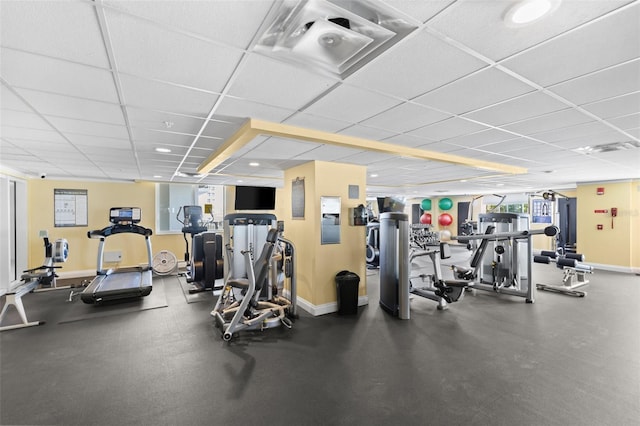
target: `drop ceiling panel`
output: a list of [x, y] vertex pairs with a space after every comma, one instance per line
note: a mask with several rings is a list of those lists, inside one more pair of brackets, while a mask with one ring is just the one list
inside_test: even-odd
[[350, 126], [349, 122], [336, 119], [331, 119], [315, 115], [304, 113], [296, 113], [283, 122], [287, 124], [305, 128], [335, 133]]
[[488, 67], [480, 71], [467, 76], [432, 91], [415, 99], [418, 103], [453, 113], [460, 114], [515, 97], [533, 91], [532, 87], [498, 69], [492, 67]]
[[626, 115], [614, 118], [607, 119], [608, 122], [621, 129], [625, 130], [634, 129], [640, 127], [640, 112], [632, 114]]
[[104, 137], [87, 135], [70, 133], [66, 133], [65, 136], [76, 146], [82, 149], [83, 147], [102, 146], [106, 146], [115, 149], [131, 149], [131, 142], [127, 139], [108, 138]]
[[497, 126], [515, 122], [521, 120], [532, 118], [548, 113], [568, 108], [561, 102], [542, 92], [535, 92], [533, 93], [524, 95], [514, 99], [507, 101], [464, 115], [464, 117]]
[[240, 1], [236, 2], [222, 1], [207, 2], [197, 1], [184, 1], [164, 2], [162, 7], [149, 7], [148, 2], [122, 1], [107, 0], [105, 4], [138, 16], [144, 17], [169, 28], [176, 28], [186, 32], [197, 34], [207, 38], [241, 48], [247, 48], [255, 33], [255, 29], [259, 26], [271, 7], [273, 1]]
[[190, 146], [195, 137], [194, 135], [175, 133], [176, 132], [154, 131], [141, 128], [132, 128], [133, 138], [137, 146], [152, 150], [156, 147], [161, 145], [164, 146], [180, 148]]
[[427, 138], [431, 140], [443, 140], [470, 133], [474, 133], [482, 130], [486, 130], [488, 128], [480, 124], [456, 117], [454, 117], [417, 129], [408, 133], [411, 135]]
[[575, 109], [565, 109], [546, 114], [533, 118], [516, 122], [502, 126], [501, 128], [525, 135], [531, 135], [584, 123], [592, 121], [594, 119]]
[[52, 130], [42, 130], [34, 128], [29, 128], [15, 127], [3, 125], [2, 130], [2, 137], [10, 140], [15, 143], [19, 140], [26, 140], [59, 143], [66, 144], [68, 143], [59, 133]]
[[[241, 51], [206, 42], [195, 38], [164, 30], [139, 19], [108, 10], [106, 15], [116, 62], [119, 71], [147, 78], [151, 78], [216, 92], [221, 92], [239, 61], [242, 55]], [[150, 49], [149, 46], [162, 46], [162, 48]]]
[[589, 104], [583, 106], [584, 109], [604, 119], [632, 114], [636, 113], [640, 111], [640, 91], [637, 92], [598, 102]]
[[3, 46], [14, 48], [92, 65], [108, 69], [109, 64], [92, 2], [70, 1], [66, 2], [28, 1], [1, 1], [0, 6], [0, 37]]
[[226, 96], [222, 99], [215, 112], [223, 115], [242, 118], [246, 118], [250, 117], [270, 121], [281, 122], [294, 113], [295, 111], [265, 104], [261, 104], [244, 100], [234, 98]]
[[367, 151], [362, 151], [362, 152], [343, 158], [342, 161], [350, 164], [365, 165], [371, 165], [379, 162], [386, 161], [397, 158], [396, 155]]
[[586, 137], [595, 134], [604, 133], [611, 130], [604, 123], [593, 121], [591, 122], [577, 125], [541, 133], [535, 135], [536, 138], [545, 142], [553, 143], [564, 140]]
[[592, 147], [598, 145], [624, 141], [629, 139], [614, 131], [606, 131], [608, 132], [592, 134], [577, 138], [567, 139], [555, 142], [555, 145], [568, 149], [575, 149], [590, 146]]
[[505, 66], [543, 86], [554, 84], [612, 66], [638, 57], [640, 50], [640, 4], [637, 3], [624, 13], [614, 13], [605, 18], [544, 44], [504, 62]]
[[464, 135], [446, 140], [447, 144], [455, 145], [463, 147], [476, 147], [490, 143], [513, 139], [514, 135], [495, 129], [490, 129], [474, 133]]
[[0, 108], [4, 109], [27, 112], [31, 113], [33, 110], [21, 99], [3, 84], [0, 87]]
[[299, 109], [328, 89], [335, 83], [334, 79], [309, 72], [301, 68], [257, 54], [251, 54], [243, 65], [235, 78], [229, 91], [229, 95], [261, 103], [268, 104], [294, 110]]
[[391, 6], [413, 18], [418, 20], [421, 22], [425, 22], [431, 18], [454, 1], [455, 0], [431, 0], [428, 2], [423, 2], [412, 0], [386, 0], [385, 3]]
[[8, 126], [20, 128], [29, 128], [43, 130], [52, 130], [50, 125], [35, 113], [4, 109], [0, 109], [0, 123], [4, 126]]
[[326, 96], [316, 102], [305, 110], [308, 113], [335, 119], [348, 121], [352, 123], [357, 123], [401, 103], [398, 100], [362, 89], [345, 85], [341, 85]]
[[[118, 99], [111, 72], [94, 67], [22, 52], [3, 48], [0, 53], [2, 57], [0, 64], [2, 77], [15, 87], [19, 87], [108, 102], [117, 103]], [[42, 70], [47, 70], [45, 75]]]
[[270, 159], [291, 159], [312, 149], [318, 145], [316, 144], [295, 140], [271, 137], [263, 143], [251, 150], [251, 152], [243, 155], [246, 157], [253, 160]]
[[124, 125], [124, 120], [121, 108], [116, 104], [96, 101], [92, 100], [73, 97], [24, 89], [17, 89], [17, 92], [32, 106], [40, 113], [44, 115], [53, 115], [61, 117], [73, 118], [81, 120], [95, 120], [98, 116], [101, 122]]
[[575, 104], [580, 105], [626, 94], [632, 92], [640, 91], [640, 59], [632, 62], [611, 68], [563, 83], [551, 87], [551, 91], [556, 93]]
[[134, 127], [143, 128], [151, 130], [163, 131], [171, 131], [181, 133], [188, 133], [195, 134], [206, 121], [202, 118], [198, 118], [187, 116], [131, 107], [127, 107], [127, 112], [130, 125]]
[[485, 66], [485, 63], [455, 48], [427, 33], [423, 32], [413, 37], [409, 37], [389, 51], [386, 52], [349, 78], [349, 83], [370, 89], [379, 90], [404, 99], [412, 99], [427, 92], [479, 69]]
[[436, 111], [411, 103], [404, 103], [393, 108], [383, 112], [367, 120], [362, 121], [361, 124], [381, 128], [400, 133], [410, 131], [450, 117], [450, 115]]
[[359, 125], [353, 125], [336, 133], [361, 138], [377, 141], [382, 141], [393, 136], [398, 133], [389, 131], [365, 126]]
[[190, 89], [178, 86], [135, 77], [127, 75], [121, 75], [122, 90], [126, 106], [135, 108], [148, 109], [198, 117], [206, 118], [218, 97], [217, 95], [212, 93]]
[[119, 138], [123, 139], [128, 138], [128, 133], [126, 127], [114, 124], [102, 123], [96, 121], [78, 120], [60, 117], [46, 116], [46, 119], [53, 124], [56, 129], [66, 134], [67, 132], [79, 134], [99, 136], [104, 136], [114, 138]]
[[630, 0], [590, 1], [588, 7], [584, 7], [585, 2], [577, 1], [564, 1], [558, 9], [550, 16], [537, 22], [533, 25], [512, 28], [505, 25], [503, 17], [514, 2], [508, 1], [473, 1], [457, 2], [432, 20], [429, 25], [445, 35], [454, 39], [488, 57], [496, 61], [507, 57], [562, 33], [581, 24], [588, 22], [597, 17], [622, 5], [630, 2]]

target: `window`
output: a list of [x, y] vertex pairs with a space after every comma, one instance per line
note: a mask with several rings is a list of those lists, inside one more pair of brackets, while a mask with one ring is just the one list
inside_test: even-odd
[[183, 224], [177, 220], [177, 215], [180, 214], [180, 220], [183, 220], [181, 208], [188, 205], [201, 205], [205, 214], [202, 220], [213, 229], [220, 227], [224, 216], [224, 187], [220, 185], [198, 185], [166, 183], [158, 183], [156, 186], [156, 232], [160, 234], [173, 233], [181, 233]]

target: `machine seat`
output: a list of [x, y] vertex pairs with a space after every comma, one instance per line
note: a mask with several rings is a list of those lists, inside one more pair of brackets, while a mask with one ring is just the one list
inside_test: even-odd
[[468, 281], [462, 280], [446, 280], [445, 279], [444, 284], [449, 287], [454, 287], [463, 288], [473, 286], [473, 283]]

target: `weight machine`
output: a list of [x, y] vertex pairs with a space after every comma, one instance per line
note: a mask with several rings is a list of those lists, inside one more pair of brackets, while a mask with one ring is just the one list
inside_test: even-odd
[[[429, 238], [423, 239], [419, 231], [414, 235], [411, 245], [408, 221], [408, 214], [387, 212], [380, 214], [380, 306], [389, 313], [402, 319], [410, 319], [410, 294], [420, 296], [437, 302], [439, 310], [447, 309], [448, 304], [458, 301], [463, 297], [464, 289], [472, 284], [462, 280], [443, 280], [439, 259], [449, 257], [448, 247], [446, 243], [428, 247], [427, 241], [432, 242]], [[432, 260], [434, 275], [419, 274], [411, 277], [411, 266], [414, 260], [422, 256], [427, 256]], [[420, 287], [413, 284], [418, 280], [427, 285]]]
[[551, 251], [541, 251], [541, 254], [534, 256], [534, 262], [543, 264], [556, 263], [556, 266], [564, 272], [561, 285], [541, 284], [536, 284], [537, 289], [556, 292], [568, 295], [580, 297], [586, 296], [587, 292], [575, 289], [590, 283], [585, 274], [592, 274], [594, 269], [591, 265], [584, 264], [584, 257], [582, 254], [557, 252]]
[[549, 226], [543, 229], [533, 230], [528, 229], [528, 216], [514, 213], [492, 213], [479, 215], [480, 228], [485, 234], [470, 235], [453, 237], [452, 239], [465, 243], [477, 240], [481, 241], [471, 261], [471, 268], [452, 266], [454, 273], [458, 278], [472, 280], [474, 289], [483, 290], [506, 294], [525, 298], [527, 303], [533, 303], [535, 286], [532, 285], [532, 236], [541, 234], [551, 237], [558, 233], [558, 228], [554, 226]]
[[[221, 328], [223, 340], [230, 341], [237, 332], [245, 330], [262, 330], [283, 325], [288, 328], [292, 327], [291, 320], [297, 318], [296, 291], [295, 248], [293, 243], [282, 236], [282, 226], [273, 214], [229, 214], [224, 217], [224, 233], [226, 253], [225, 272], [225, 284], [211, 313], [215, 320], [215, 325]], [[285, 282], [288, 278], [290, 284], [288, 299], [285, 295]]]

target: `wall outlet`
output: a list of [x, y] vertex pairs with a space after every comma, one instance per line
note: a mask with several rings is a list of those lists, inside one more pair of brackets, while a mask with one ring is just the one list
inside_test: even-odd
[[108, 251], [104, 253], [103, 257], [103, 261], [106, 263], [116, 263], [121, 261], [122, 259], [122, 252], [120, 251]]

